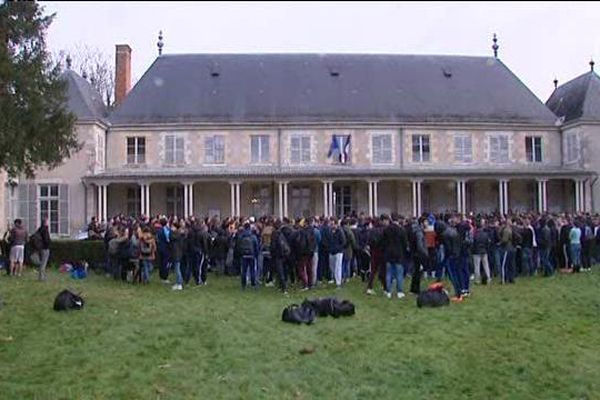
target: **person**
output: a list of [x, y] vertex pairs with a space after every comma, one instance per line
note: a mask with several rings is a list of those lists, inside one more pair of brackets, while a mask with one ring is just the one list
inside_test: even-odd
[[88, 240], [101, 240], [102, 238], [101, 229], [98, 222], [96, 217], [92, 217], [91, 221], [88, 225], [87, 232], [88, 230]]
[[444, 257], [445, 269], [454, 288], [454, 294], [453, 301], [462, 301], [464, 296], [464, 286], [463, 277], [459, 270], [459, 260], [461, 253], [461, 240], [460, 235], [456, 227], [456, 223], [455, 219], [451, 218], [448, 225], [440, 225], [444, 229], [441, 235], [444, 247]]
[[172, 229], [169, 234], [169, 241], [170, 259], [174, 268], [176, 277], [176, 281], [171, 290], [178, 291], [183, 290], [183, 277], [181, 268], [181, 264], [183, 256], [185, 240], [185, 228], [177, 221], [172, 224]]
[[383, 291], [386, 292], [386, 273], [383, 252], [382, 240], [384, 227], [380, 219], [374, 219], [371, 223], [371, 228], [369, 229], [367, 238], [368, 248], [370, 252], [370, 271], [367, 286], [366, 294], [370, 295], [374, 295], [373, 283], [375, 278], [378, 277], [381, 283]]
[[575, 222], [569, 232], [569, 249], [570, 257], [574, 273], [575, 272], [580, 272], [581, 264], [581, 239], [582, 233], [579, 222]]
[[294, 247], [297, 257], [297, 265], [298, 277], [302, 284], [302, 290], [308, 290], [311, 288], [312, 276], [312, 259], [314, 255], [315, 238], [313, 228], [310, 224], [307, 225], [305, 220], [301, 219], [295, 236], [294, 236], [296, 244]]
[[31, 238], [32, 243], [34, 248], [34, 252], [38, 254], [39, 262], [38, 280], [43, 281], [47, 280], [46, 269], [50, 254], [50, 250], [49, 249], [51, 241], [48, 226], [48, 219], [44, 218], [41, 225]]
[[410, 251], [413, 262], [413, 268], [411, 282], [410, 292], [417, 295], [420, 293], [422, 270], [426, 270], [428, 261], [428, 253], [426, 244], [424, 231], [422, 227], [424, 223], [425, 218], [421, 217], [419, 220], [415, 220], [409, 225], [410, 232], [409, 239]]
[[152, 271], [153, 267], [153, 263], [156, 257], [156, 241], [153, 234], [151, 229], [146, 226], [142, 228], [142, 232], [140, 236], [140, 260], [142, 283], [147, 285], [150, 281], [150, 275]]
[[270, 251], [271, 247], [271, 241], [274, 230], [273, 223], [272, 219], [269, 218], [264, 220], [264, 225], [261, 231], [261, 252], [263, 261], [263, 265], [265, 276], [265, 287], [273, 287], [274, 285], [273, 281], [274, 271], [273, 259]]
[[243, 229], [236, 241], [236, 246], [241, 257], [241, 282], [242, 290], [245, 290], [247, 285], [247, 276], [249, 270], [250, 272], [251, 285], [254, 289], [258, 288], [256, 276], [256, 258], [258, 254], [259, 248], [258, 240], [252, 230], [249, 222], [244, 222]]
[[332, 279], [329, 283], [335, 283], [337, 288], [341, 288], [342, 284], [342, 266], [343, 254], [346, 244], [346, 240], [342, 230], [339, 226], [336, 217], [330, 217], [330, 229], [324, 232], [323, 240], [327, 242], [326, 246], [329, 251], [329, 266]]
[[522, 273], [527, 276], [534, 276], [536, 269], [535, 264], [533, 258], [533, 249], [537, 248], [537, 242], [534, 228], [531, 225], [531, 221], [527, 218], [523, 221], [522, 236], [522, 250], [521, 248], [522, 256]]
[[405, 231], [397, 219], [397, 217], [392, 217], [392, 222], [389, 217], [386, 214], [383, 218], [384, 227], [382, 240], [383, 250], [383, 254], [387, 272], [386, 277], [386, 297], [392, 298], [392, 283], [394, 278], [396, 280], [397, 298], [402, 299], [405, 295], [403, 289], [404, 270], [403, 263], [406, 259], [406, 255], [408, 247], [407, 238]]
[[514, 261], [515, 257], [514, 236], [512, 228], [511, 219], [507, 217], [500, 231], [499, 237], [500, 239], [501, 279], [501, 283], [515, 283], [515, 265]]
[[159, 258], [159, 276], [163, 283], [170, 283], [168, 279], [169, 271], [171, 265], [170, 242], [170, 235], [171, 231], [168, 225], [166, 218], [160, 218], [160, 225], [158, 229], [156, 237], [157, 239], [157, 246]]
[[14, 226], [10, 231], [9, 237], [10, 251], [10, 263], [11, 275], [21, 277], [23, 272], [24, 264], [25, 245], [28, 237], [28, 232], [22, 225], [22, 220], [18, 218], [14, 222]]
[[313, 249], [312, 266], [311, 264], [312, 270], [312, 276], [311, 287], [316, 287], [318, 281], [319, 269], [319, 250], [321, 246], [321, 240], [322, 242], [321, 233], [319, 226], [318, 219], [312, 219], [312, 217], [309, 221], [309, 225], [312, 227], [315, 240], [315, 245]]
[[274, 229], [271, 236], [270, 252], [275, 270], [278, 278], [280, 288], [284, 295], [288, 295], [287, 288], [287, 268], [286, 259], [290, 250], [289, 245], [285, 236], [281, 230], [281, 221], [277, 219], [274, 223]]
[[[475, 226], [475, 231], [473, 237], [473, 243], [472, 258], [474, 269], [475, 278], [474, 282], [476, 283], [491, 284], [492, 277], [490, 271], [488, 255], [491, 242], [488, 232], [485, 228], [484, 220], [477, 220]], [[483, 267], [486, 279], [482, 280], [481, 273], [481, 266]]]
[[544, 218], [540, 222], [541, 229], [540, 230], [540, 236], [538, 240], [538, 245], [541, 265], [543, 270], [543, 275], [546, 277], [553, 275], [553, 267], [550, 260], [550, 253], [552, 246], [552, 233], [548, 223]]

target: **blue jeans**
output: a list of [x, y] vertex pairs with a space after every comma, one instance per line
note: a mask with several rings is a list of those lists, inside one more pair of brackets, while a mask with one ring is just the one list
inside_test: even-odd
[[438, 249], [436, 254], [435, 269], [435, 277], [438, 281], [442, 279], [443, 277], [444, 272], [444, 268], [446, 261], [446, 257], [444, 247], [443, 245], [440, 245]]
[[247, 286], [247, 274], [249, 270], [251, 282], [251, 286], [256, 287], [256, 259], [252, 256], [244, 256], [242, 259], [241, 283], [243, 289]]
[[462, 288], [457, 266], [458, 264], [458, 257], [454, 256], [446, 257], [444, 264], [449, 278], [454, 288], [455, 296], [460, 296], [462, 292]]
[[181, 261], [173, 261], [173, 265], [175, 270], [176, 278], [176, 284], [181, 285], [183, 284], [183, 278], [181, 270]]
[[343, 256], [342, 263], [342, 279], [349, 279], [351, 276], [351, 269], [350, 267], [351, 263], [351, 259], [346, 257], [345, 253]]
[[539, 251], [541, 264], [544, 271], [544, 275], [549, 276], [553, 274], [554, 270], [554, 269], [550, 261], [550, 251], [549, 247], [544, 249], [540, 249]]
[[500, 249], [501, 273], [501, 278], [503, 283], [506, 282], [514, 283], [515, 275], [515, 249], [511, 247], [504, 247]]
[[523, 274], [526, 275], [532, 276], [534, 274], [535, 270], [532, 257], [532, 248], [524, 247], [521, 249], [522, 253], [522, 260]]
[[570, 246], [570, 254], [572, 266], [577, 268], [581, 266], [581, 244], [575, 243], [571, 243]]
[[457, 270], [459, 282], [461, 288], [461, 292], [469, 292], [470, 279], [469, 260], [469, 256], [467, 252], [463, 252], [460, 256], [458, 261]]
[[141, 260], [140, 260], [142, 272], [142, 282], [147, 283], [150, 281], [150, 275], [153, 269], [153, 264], [152, 260], [149, 260], [143, 259]]
[[403, 291], [404, 269], [401, 263], [394, 263], [388, 262], [386, 270], [386, 291], [391, 294], [392, 290], [392, 281], [395, 277], [397, 292], [400, 293], [404, 292]]

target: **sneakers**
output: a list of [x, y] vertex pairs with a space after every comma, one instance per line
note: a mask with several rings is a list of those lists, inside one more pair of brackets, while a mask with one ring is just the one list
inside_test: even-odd
[[329, 279], [328, 284], [334, 284], [335, 283], [334, 280], [330, 280]]
[[386, 292], [385, 294], [387, 298], [391, 299], [392, 295], [390, 292]]
[[176, 284], [172, 286], [172, 290], [177, 291], [179, 291], [183, 290], [183, 286], [180, 284]]
[[404, 298], [405, 296], [406, 295], [402, 292], [398, 292], [397, 294], [397, 298], [400, 299]]
[[375, 293], [373, 289], [367, 289], [366, 294], [369, 295], [374, 295]]
[[302, 288], [301, 291], [304, 291], [302, 292], [307, 291], [310, 290], [308, 289], [310, 288], [306, 286]]
[[267, 282], [265, 285], [265, 287], [274, 287], [274, 284], [272, 280], [271, 282]]
[[456, 297], [452, 297], [450, 300], [454, 302], [461, 302], [463, 301], [463, 297], [461, 296], [454, 296]]
[[167, 284], [172, 283], [167, 279], [160, 281], [165, 284]]

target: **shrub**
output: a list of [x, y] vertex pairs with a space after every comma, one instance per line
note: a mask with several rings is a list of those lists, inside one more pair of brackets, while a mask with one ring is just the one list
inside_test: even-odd
[[83, 240], [79, 241], [75, 240], [55, 240], [51, 242], [50, 249], [50, 262], [54, 264], [59, 265], [64, 262], [72, 262], [86, 260], [90, 265], [95, 264], [101, 264], [105, 262], [105, 253], [103, 241], [91, 241]]

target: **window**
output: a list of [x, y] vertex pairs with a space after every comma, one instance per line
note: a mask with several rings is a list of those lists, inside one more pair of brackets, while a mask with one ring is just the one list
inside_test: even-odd
[[265, 135], [259, 136], [251, 136], [251, 163], [267, 163], [270, 161], [269, 150], [269, 136]]
[[454, 137], [454, 158], [456, 162], [468, 163], [472, 162], [472, 140], [470, 135], [459, 135]]
[[380, 135], [372, 135], [372, 162], [375, 164], [387, 164], [392, 163], [392, 136], [389, 134], [384, 134]]
[[171, 165], [177, 165], [184, 164], [184, 138], [180, 136], [173, 135], [165, 136], [165, 163]]
[[413, 135], [412, 138], [413, 162], [430, 162], [430, 135]]
[[500, 135], [496, 136], [490, 136], [489, 141], [489, 158], [490, 162], [499, 163], [504, 163], [509, 162], [509, 144], [507, 135]]
[[311, 140], [310, 136], [302, 136], [299, 135], [291, 137], [291, 163], [309, 163], [311, 160]]
[[205, 163], [210, 164], [223, 164], [225, 161], [224, 157], [225, 153], [225, 148], [224, 137], [220, 135], [205, 137]]
[[127, 189], [127, 215], [132, 216], [138, 216], [141, 211], [141, 203], [140, 188], [135, 187], [131, 187]]
[[566, 153], [567, 162], [573, 162], [578, 160], [579, 158], [579, 143], [578, 136], [574, 134], [573, 134], [566, 136], [567, 146], [567, 155]]
[[171, 216], [173, 215], [182, 216], [184, 211], [183, 196], [184, 191], [182, 186], [170, 186], [166, 188], [166, 205], [167, 215]]
[[145, 137], [127, 137], [127, 164], [145, 164]]
[[47, 218], [48, 219], [49, 233], [52, 234], [59, 234], [59, 185], [40, 185], [40, 192], [39, 202], [40, 212], [40, 222]]
[[542, 162], [542, 137], [525, 137], [526, 144], [526, 157], [528, 162]]

